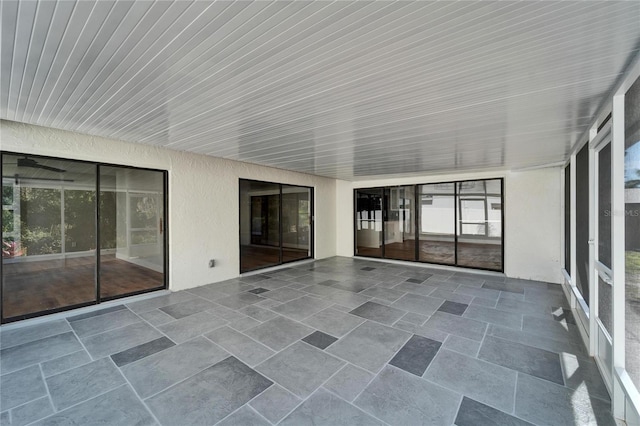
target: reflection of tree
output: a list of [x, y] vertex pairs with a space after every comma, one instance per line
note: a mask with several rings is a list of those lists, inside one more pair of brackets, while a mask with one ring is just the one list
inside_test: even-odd
[[638, 176], [638, 179], [628, 180], [625, 181], [625, 188], [640, 188], [640, 169], [636, 169], [638, 170], [635, 170], [635, 174]]
[[[64, 226], [65, 242], [65, 252], [74, 252], [94, 250], [96, 246], [95, 218], [96, 191], [64, 189], [64, 200], [62, 199], [63, 190], [57, 189], [22, 187], [20, 191], [20, 240], [24, 255], [34, 255], [57, 254], [62, 252], [62, 226]], [[114, 248], [116, 238], [115, 195], [102, 192], [101, 197], [101, 221], [100, 225], [102, 248]], [[3, 216], [3, 232], [9, 232], [9, 217]], [[61, 211], [63, 200], [64, 202], [64, 212]]]

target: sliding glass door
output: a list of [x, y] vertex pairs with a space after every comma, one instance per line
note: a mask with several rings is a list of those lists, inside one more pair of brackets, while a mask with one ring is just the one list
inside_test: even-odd
[[312, 237], [312, 188], [302, 187], [273, 183], [240, 179], [240, 272], [246, 272], [311, 257]]
[[165, 172], [105, 166], [94, 163], [18, 154], [2, 153], [2, 260], [1, 311], [2, 323], [97, 303], [104, 300], [165, 287], [165, 223], [164, 212]]
[[164, 180], [161, 172], [120, 167], [100, 166], [100, 298], [108, 299], [164, 287], [164, 235], [166, 231], [164, 227]]
[[96, 166], [88, 163], [13, 155], [2, 155], [3, 164], [2, 319], [27, 317], [34, 313], [46, 311], [54, 312], [66, 308], [94, 303], [97, 299], [96, 284], [94, 277], [96, 262], [96, 214]]
[[488, 180], [458, 182], [457, 201], [458, 206], [457, 223], [457, 265], [492, 270], [502, 270], [502, 179]]
[[456, 221], [455, 196], [455, 183], [440, 183], [438, 184], [421, 185], [419, 195], [420, 202], [419, 207], [419, 260], [427, 262], [452, 265], [456, 264], [456, 249], [455, 245], [456, 237], [455, 225]]
[[415, 203], [415, 186], [399, 186], [384, 189], [384, 225], [385, 245], [384, 257], [389, 259], [404, 260], [416, 260], [416, 238]]
[[502, 179], [483, 180], [400, 186], [380, 188], [364, 188], [355, 190], [355, 255], [401, 260], [417, 261], [498, 271], [503, 270], [503, 198]]
[[282, 185], [282, 261], [286, 262], [309, 258], [311, 247], [311, 188]]
[[371, 257], [383, 257], [383, 246], [382, 242], [383, 234], [382, 207], [383, 189], [372, 188], [370, 189], [359, 189], [355, 191], [355, 201], [356, 207], [355, 216], [355, 246], [356, 254]]

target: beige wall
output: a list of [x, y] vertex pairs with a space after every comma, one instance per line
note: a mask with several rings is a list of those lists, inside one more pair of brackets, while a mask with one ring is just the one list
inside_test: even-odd
[[[239, 276], [239, 178], [243, 178], [314, 187], [315, 194], [315, 258], [333, 257], [336, 253], [336, 191], [336, 180], [201, 155], [169, 150], [148, 145], [135, 144], [12, 122], [2, 121], [0, 125], [0, 149], [8, 151], [169, 170], [169, 229], [170, 289], [175, 290], [185, 289]], [[209, 259], [216, 259], [216, 268], [208, 268]]]
[[349, 182], [338, 181], [337, 188], [337, 253], [343, 256], [354, 256], [353, 188], [358, 188], [418, 184], [463, 180], [501, 178], [505, 178], [504, 211], [505, 218], [504, 229], [504, 243], [505, 247], [504, 272], [508, 277], [531, 279], [557, 283], [561, 283], [563, 278], [560, 271], [561, 259], [561, 222], [563, 217], [561, 199], [561, 172], [559, 168], [549, 168], [536, 170], [519, 172], [488, 172], [448, 175], [428, 176]]

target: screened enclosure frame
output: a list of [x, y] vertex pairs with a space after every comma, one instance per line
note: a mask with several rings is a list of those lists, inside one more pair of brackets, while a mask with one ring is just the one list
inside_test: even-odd
[[[354, 228], [353, 232], [354, 244], [354, 256], [366, 258], [377, 258], [431, 264], [497, 272], [504, 272], [504, 248], [505, 212], [504, 178], [500, 177], [491, 178], [472, 179], [449, 181], [444, 181], [397, 185], [355, 188], [353, 192], [353, 210]], [[462, 233], [460, 214], [462, 200], [460, 196], [459, 185], [466, 182], [500, 181], [500, 269], [465, 265], [459, 263], [459, 240], [467, 235]], [[449, 263], [420, 259], [420, 233], [418, 221], [422, 216], [420, 210], [422, 203], [422, 194], [420, 188], [425, 185], [440, 185], [443, 184], [452, 184], [454, 204], [452, 214], [453, 233], [454, 263]], [[385, 221], [387, 221], [385, 214], [387, 207], [386, 191], [393, 188], [412, 187], [414, 191], [414, 205], [411, 210], [416, 224], [414, 244], [414, 259], [387, 258]], [[358, 253], [358, 191], [379, 191], [381, 195], [381, 237], [380, 256]], [[488, 233], [487, 214], [487, 209], [491, 209], [485, 196], [485, 233]]]
[[[95, 192], [95, 198], [92, 217], [95, 234], [93, 241], [95, 245], [93, 272], [93, 284], [95, 288], [95, 296], [93, 300], [81, 303], [76, 303], [49, 309], [45, 309], [8, 317], [5, 316], [5, 273], [4, 257], [0, 264], [0, 324], [8, 323], [95, 305], [114, 300], [167, 289], [169, 277], [169, 232], [168, 209], [169, 205], [168, 182], [168, 172], [164, 170], [101, 162], [82, 160], [12, 151], [0, 151], [0, 175], [3, 181], [3, 188], [6, 180], [19, 178], [15, 176], [5, 176], [4, 159], [7, 156], [23, 157], [43, 161], [59, 161], [67, 163], [82, 164], [93, 167], [93, 172], [95, 179], [95, 184], [91, 190]], [[101, 258], [102, 254], [101, 229], [101, 174], [101, 168], [112, 168], [160, 173], [162, 181], [162, 216], [159, 223], [162, 241], [158, 244], [162, 249], [162, 285], [110, 296], [101, 296]], [[52, 188], [56, 189], [56, 184], [65, 182], [65, 179], [50, 179]], [[0, 219], [0, 229], [4, 230], [4, 214]], [[65, 187], [61, 186], [60, 191], [62, 196], [64, 196]], [[64, 211], [62, 212], [61, 221], [65, 221]], [[69, 253], [61, 251], [60, 255], [64, 256]], [[29, 178], [36, 180], [48, 180], [39, 178]], [[4, 231], [2, 234], [4, 243]]]

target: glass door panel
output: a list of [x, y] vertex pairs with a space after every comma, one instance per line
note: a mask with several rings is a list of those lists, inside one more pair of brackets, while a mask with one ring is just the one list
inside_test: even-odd
[[422, 261], [442, 264], [455, 265], [455, 183], [439, 183], [419, 186], [419, 201], [419, 260]]
[[587, 144], [576, 154], [576, 182], [575, 186], [576, 192], [576, 267], [575, 276], [576, 286], [584, 301], [586, 307], [589, 303], [589, 223], [590, 219], [589, 210], [589, 152], [588, 144]]
[[2, 273], [2, 321], [23, 318], [96, 302], [96, 283], [95, 279], [96, 251], [96, 165], [88, 163], [22, 155], [3, 154]]
[[459, 182], [457, 194], [457, 265], [478, 268], [502, 271], [502, 180], [487, 180]]
[[270, 266], [275, 266], [282, 262], [280, 250], [280, 184], [246, 180], [240, 180], [240, 267], [241, 273]]
[[298, 187], [286, 185], [282, 185], [282, 252], [283, 262], [309, 258], [311, 255], [311, 189], [304, 187]]
[[164, 173], [159, 171], [132, 169], [124, 167], [100, 166], [100, 290], [100, 298], [107, 299], [163, 288], [165, 281], [165, 252]]
[[383, 253], [382, 242], [383, 234], [382, 211], [382, 200], [383, 194], [382, 189], [357, 189], [356, 194], [356, 254], [365, 256], [382, 257]]
[[609, 336], [611, 335], [612, 288], [611, 257], [611, 145], [612, 144], [608, 143], [596, 153], [598, 167], [596, 171], [596, 184], [598, 189], [597, 206], [597, 214], [598, 240], [597, 249], [595, 255], [595, 261], [596, 273], [598, 277], [598, 300], [597, 315]]
[[385, 238], [384, 245], [384, 258], [402, 260], [416, 260], [416, 240], [414, 211], [415, 201], [415, 186], [401, 186], [397, 187], [385, 188], [384, 234]]
[[[625, 155], [624, 159], [625, 201], [625, 328], [625, 367], [637, 390], [640, 390], [640, 78], [632, 84], [625, 96]], [[622, 308], [617, 306], [616, 310]], [[638, 404], [636, 400], [636, 410]]]

